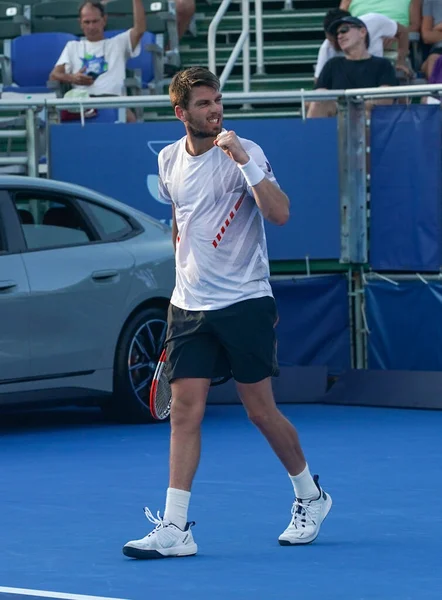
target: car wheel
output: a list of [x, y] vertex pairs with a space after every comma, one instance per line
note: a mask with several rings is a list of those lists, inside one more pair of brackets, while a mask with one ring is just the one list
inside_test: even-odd
[[127, 323], [119, 341], [115, 359], [114, 380], [114, 392], [112, 401], [104, 412], [122, 422], [141, 423], [146, 423], [154, 421], [149, 406], [149, 396], [152, 379], [158, 359], [163, 348], [167, 327], [167, 310], [162, 308], [147, 308], [140, 311]]

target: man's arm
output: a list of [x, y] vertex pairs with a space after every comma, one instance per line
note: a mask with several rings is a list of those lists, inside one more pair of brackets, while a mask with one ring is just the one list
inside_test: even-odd
[[132, 51], [134, 51], [141, 39], [143, 34], [146, 30], [146, 20], [144, 7], [141, 0], [133, 0], [133, 11], [134, 23], [133, 27], [130, 31], [130, 39], [131, 43]]
[[434, 24], [434, 20], [432, 16], [424, 16], [422, 20], [422, 30], [421, 32], [424, 43], [429, 44], [434, 44], [442, 41], [442, 31], [435, 29]]
[[409, 22], [410, 20], [409, 31], [412, 32], [419, 32], [421, 27], [422, 11], [422, 4], [423, 4], [422, 0], [411, 0], [409, 10]]
[[351, 4], [351, 0], [341, 0], [339, 7], [342, 10], [349, 10]]
[[288, 221], [289, 215], [289, 200], [285, 193], [280, 190], [277, 186], [266, 178], [264, 172], [261, 168], [255, 161], [244, 149], [234, 131], [228, 131], [218, 135], [214, 143], [232, 160], [235, 162], [242, 172], [245, 179], [249, 187], [251, 187], [257, 205], [265, 219], [276, 225], [283, 225]]
[[397, 28], [396, 37], [398, 41], [396, 68], [404, 72], [408, 75], [409, 73], [409, 69], [406, 63], [406, 59], [408, 55], [409, 51], [409, 34], [408, 30], [409, 29], [398, 23]]
[[276, 225], [283, 225], [289, 220], [289, 209], [290, 203], [286, 194], [272, 182], [264, 178], [262, 181], [252, 187], [253, 194], [257, 205], [265, 219]]
[[66, 64], [60, 64], [56, 65], [50, 74], [49, 79], [54, 81], [58, 81], [62, 83], [66, 83], [74, 85], [93, 85], [94, 80], [91, 76], [85, 75], [83, 71], [73, 74], [66, 73]]

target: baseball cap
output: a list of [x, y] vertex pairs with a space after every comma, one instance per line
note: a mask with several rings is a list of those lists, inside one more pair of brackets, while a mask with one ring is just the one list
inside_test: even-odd
[[[365, 23], [360, 19], [356, 17], [349, 16], [345, 16], [336, 20], [332, 22], [327, 31], [329, 33], [334, 36], [336, 36], [336, 33], [339, 26], [343, 24], [347, 24], [354, 27], [368, 29]], [[369, 44], [369, 35], [367, 30], [367, 47]]]

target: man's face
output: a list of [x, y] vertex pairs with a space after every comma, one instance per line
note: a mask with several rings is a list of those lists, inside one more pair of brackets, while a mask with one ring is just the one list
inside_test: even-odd
[[182, 109], [183, 120], [192, 135], [199, 138], [206, 138], [215, 137], [220, 133], [222, 129], [223, 109], [221, 93], [208, 86], [199, 86], [192, 89], [191, 95], [187, 109]]
[[344, 52], [348, 52], [356, 48], [361, 46], [365, 48], [366, 46], [365, 40], [366, 36], [366, 30], [362, 28], [357, 27], [347, 24], [343, 24], [338, 27], [336, 35], [337, 40], [340, 47]]
[[80, 22], [81, 28], [85, 36], [88, 41], [98, 41], [103, 39], [106, 22], [106, 17], [102, 16], [100, 10], [90, 5], [85, 5], [81, 11]]

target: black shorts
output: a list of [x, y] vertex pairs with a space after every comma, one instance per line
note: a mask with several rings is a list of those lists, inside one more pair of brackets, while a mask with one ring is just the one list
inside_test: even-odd
[[171, 304], [168, 313], [168, 329], [166, 343], [169, 381], [180, 378], [213, 378], [231, 375], [238, 383], [256, 383], [270, 376], [277, 376], [279, 372], [276, 354], [276, 342], [275, 327], [277, 320], [276, 304], [271, 296], [241, 301], [223, 309], [208, 311], [191, 311], [181, 309]]

